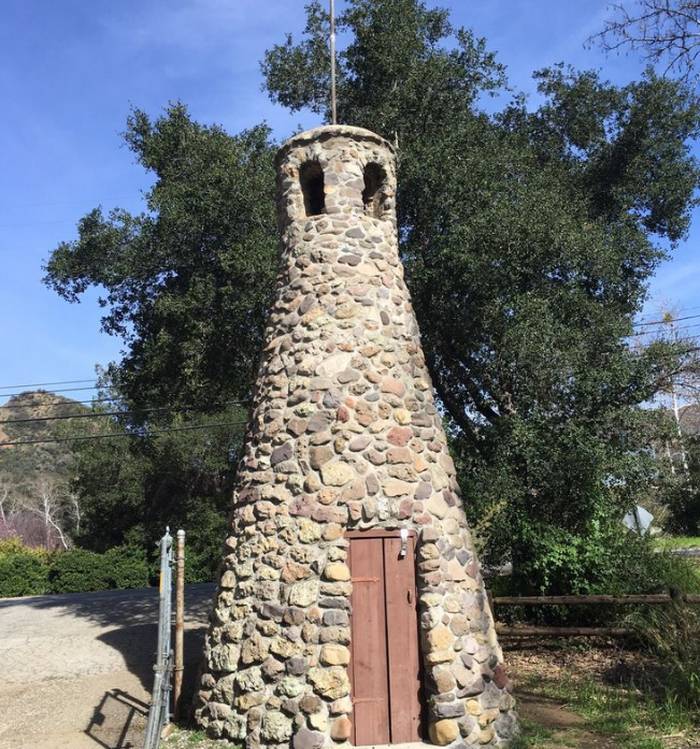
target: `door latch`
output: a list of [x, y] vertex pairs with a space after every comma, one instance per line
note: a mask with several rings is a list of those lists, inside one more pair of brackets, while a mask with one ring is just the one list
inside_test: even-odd
[[401, 544], [399, 556], [402, 559], [406, 557], [407, 553], [408, 529], [404, 528], [400, 528], [400, 534]]

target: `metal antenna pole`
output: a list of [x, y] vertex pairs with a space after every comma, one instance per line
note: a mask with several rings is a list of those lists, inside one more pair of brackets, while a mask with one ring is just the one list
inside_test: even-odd
[[337, 124], [336, 87], [336, 66], [335, 37], [335, 0], [330, 0], [330, 46], [331, 68], [331, 105], [332, 125]]

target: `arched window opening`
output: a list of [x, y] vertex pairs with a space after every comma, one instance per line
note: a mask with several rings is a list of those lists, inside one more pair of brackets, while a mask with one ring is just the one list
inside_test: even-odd
[[373, 162], [366, 165], [364, 172], [364, 187], [362, 198], [366, 213], [377, 218], [381, 217], [384, 209], [384, 189], [386, 178], [386, 174], [383, 168], [378, 164]]
[[324, 180], [323, 171], [318, 161], [308, 161], [301, 166], [300, 173], [300, 181], [304, 199], [305, 212], [307, 216], [318, 215], [325, 212], [325, 203]]

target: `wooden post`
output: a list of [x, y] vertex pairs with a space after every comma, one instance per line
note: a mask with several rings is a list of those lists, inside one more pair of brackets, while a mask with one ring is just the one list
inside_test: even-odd
[[178, 720], [181, 714], [182, 689], [184, 662], [184, 594], [185, 560], [185, 531], [181, 529], [177, 533], [176, 558], [176, 607], [175, 630], [174, 663], [173, 690], [173, 703], [174, 721]]

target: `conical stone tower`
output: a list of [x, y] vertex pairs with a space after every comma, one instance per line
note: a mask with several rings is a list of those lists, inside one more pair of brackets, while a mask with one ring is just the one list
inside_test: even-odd
[[281, 148], [277, 158], [281, 264], [234, 501], [222, 569], [205, 646], [205, 665], [195, 706], [197, 719], [210, 735], [245, 742], [249, 749], [270, 746], [315, 749], [419, 740], [458, 747], [507, 746], [517, 727], [492, 619], [425, 362], [398, 251], [395, 205], [396, 167], [392, 146], [374, 133], [354, 127], [327, 126], [296, 135]]

